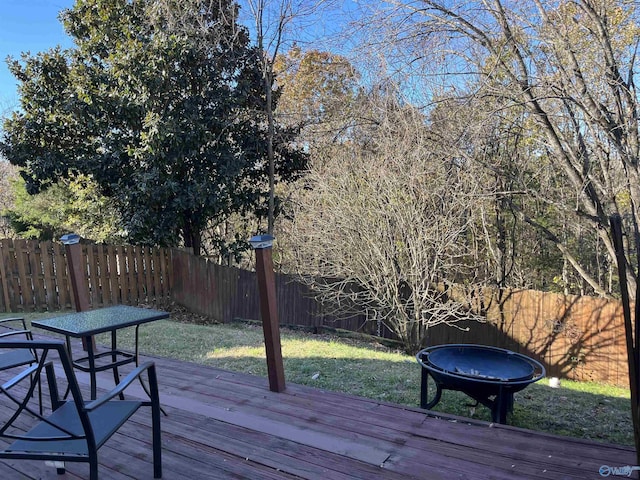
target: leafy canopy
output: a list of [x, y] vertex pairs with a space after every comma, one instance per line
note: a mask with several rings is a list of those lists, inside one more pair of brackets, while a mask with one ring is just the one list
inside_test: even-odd
[[6, 216], [12, 229], [19, 237], [40, 240], [54, 240], [66, 233], [74, 232], [85, 238], [90, 238], [97, 242], [122, 243], [122, 233], [115, 228], [117, 215], [110, 200], [98, 194], [95, 183], [83, 174], [70, 179], [62, 179], [46, 190], [34, 195], [29, 195], [26, 190], [24, 180], [20, 178], [13, 179], [11, 187], [15, 197], [13, 206], [0, 212]]
[[[199, 252], [202, 230], [211, 222], [222, 222], [233, 213], [260, 213], [265, 194], [264, 129], [260, 114], [264, 109], [257, 52], [250, 44], [247, 31], [236, 23], [237, 7], [233, 2], [197, 0], [156, 2], [149, 0], [78, 0], [72, 9], [61, 12], [65, 29], [74, 39], [76, 47], [66, 51], [56, 49], [10, 61], [10, 69], [20, 82], [21, 109], [5, 122], [5, 135], [0, 148], [11, 163], [22, 167], [28, 193], [42, 191], [62, 177], [86, 174], [97, 183], [101, 193], [113, 199], [130, 241], [173, 246], [181, 242]], [[277, 153], [277, 173], [285, 180], [304, 167], [305, 155], [290, 146], [293, 132], [281, 132]]]

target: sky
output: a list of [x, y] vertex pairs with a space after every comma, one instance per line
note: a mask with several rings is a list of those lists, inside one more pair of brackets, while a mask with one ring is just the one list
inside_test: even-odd
[[[6, 61], [7, 55], [19, 59], [22, 52], [29, 52], [33, 55], [59, 45], [66, 49], [73, 46], [72, 40], [64, 31], [62, 24], [58, 19], [58, 15], [62, 10], [73, 6], [75, 0], [0, 0], [0, 117], [9, 112], [19, 108], [16, 80], [9, 71]], [[308, 41], [318, 41], [318, 37], [334, 34], [343, 20], [330, 16], [326, 12], [320, 17], [309, 17], [308, 24], [292, 33], [304, 44]], [[345, 0], [338, 3], [341, 7], [335, 11], [342, 14], [353, 9], [355, 4], [352, 0]], [[242, 18], [242, 12], [250, 12], [246, 5], [241, 11], [241, 21], [252, 31], [252, 23]], [[240, 0], [238, 4], [243, 5], [246, 1]], [[334, 47], [329, 50], [336, 51]]]
[[10, 72], [5, 60], [8, 55], [19, 59], [21, 52], [28, 51], [32, 54], [60, 45], [65, 49], [73, 45], [71, 39], [65, 33], [61, 23], [57, 17], [60, 11], [73, 5], [74, 0], [0, 0], [0, 113], [6, 109], [15, 109], [18, 105], [18, 101], [16, 80]]

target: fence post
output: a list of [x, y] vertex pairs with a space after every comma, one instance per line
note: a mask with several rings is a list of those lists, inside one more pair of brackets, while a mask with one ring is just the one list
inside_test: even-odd
[[[82, 247], [80, 243], [80, 236], [76, 234], [65, 234], [60, 239], [65, 246], [65, 253], [68, 267], [72, 293], [76, 310], [78, 312], [86, 311], [90, 309], [89, 296], [87, 281], [86, 266], [82, 259]], [[87, 349], [84, 337], [83, 340], [83, 349]], [[91, 341], [95, 342], [93, 336]]]
[[281, 392], [285, 390], [285, 379], [282, 355], [275, 285], [275, 277], [273, 269], [272, 252], [273, 236], [269, 235], [253, 236], [249, 241], [256, 253], [256, 271], [258, 282], [261, 313], [267, 361], [267, 365], [270, 390], [274, 392]]

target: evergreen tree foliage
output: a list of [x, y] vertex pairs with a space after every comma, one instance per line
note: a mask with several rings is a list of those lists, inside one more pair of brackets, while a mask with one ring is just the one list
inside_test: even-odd
[[[266, 190], [264, 106], [257, 52], [250, 44], [247, 30], [237, 24], [237, 4], [228, 1], [208, 2], [197, 0], [164, 3], [161, 9], [151, 0], [78, 0], [72, 9], [63, 11], [61, 16], [67, 32], [73, 37], [76, 47], [69, 50], [54, 49], [10, 62], [10, 69], [20, 82], [21, 110], [6, 121], [1, 150], [10, 162], [21, 167], [29, 193], [40, 192], [61, 178], [82, 174], [88, 175], [98, 184], [100, 192], [113, 200], [121, 216], [123, 227], [131, 242], [162, 245], [184, 245], [199, 253], [203, 228], [225, 220], [231, 213], [263, 214]], [[305, 155], [293, 147], [294, 131], [281, 131], [277, 148], [277, 175], [284, 180], [294, 177], [305, 165]], [[219, 248], [233, 247], [220, 240]]]

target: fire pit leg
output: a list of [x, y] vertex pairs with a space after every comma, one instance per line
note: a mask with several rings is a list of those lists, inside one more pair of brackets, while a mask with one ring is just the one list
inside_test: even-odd
[[507, 413], [513, 411], [513, 403], [514, 401], [513, 392], [505, 392], [501, 386], [499, 393], [496, 396], [492, 406], [492, 421], [495, 423], [506, 424], [507, 418]]
[[420, 402], [420, 407], [424, 409], [430, 409], [436, 405], [440, 401], [442, 393], [442, 386], [434, 379], [437, 388], [436, 393], [434, 398], [430, 403], [428, 400], [428, 383], [429, 371], [423, 367], [421, 370], [421, 379]]
[[502, 424], [506, 424], [506, 413], [502, 405], [502, 400], [500, 396], [496, 396], [492, 410], [492, 422]]

